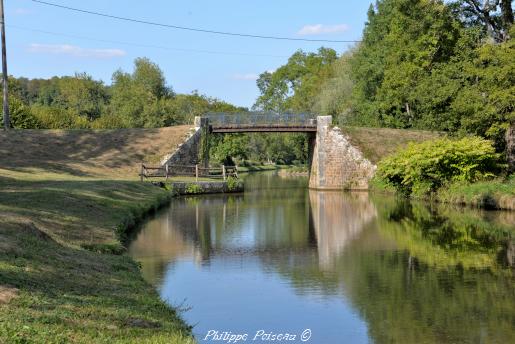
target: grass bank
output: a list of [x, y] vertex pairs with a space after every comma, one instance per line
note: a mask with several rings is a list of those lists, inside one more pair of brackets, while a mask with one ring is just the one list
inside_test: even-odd
[[490, 181], [486, 181], [469, 184], [459, 183], [452, 184], [445, 188], [441, 188], [434, 197], [441, 202], [459, 204], [488, 209], [494, 209], [515, 210], [515, 174], [506, 180], [500, 179]]
[[[411, 197], [415, 199], [431, 200], [437, 202], [453, 204], [493, 210], [515, 210], [515, 174], [506, 179], [501, 178], [493, 180], [473, 183], [453, 183], [441, 188], [435, 193], [430, 196], [419, 197], [412, 195]], [[393, 187], [387, 185], [378, 178], [374, 178], [371, 183], [371, 189], [377, 192], [393, 194], [397, 193]]]
[[16, 131], [9, 133], [0, 133], [0, 244], [0, 342], [72, 343], [182, 343], [191, 341], [190, 328], [181, 319], [178, 313], [161, 302], [154, 288], [142, 279], [137, 263], [123, 253], [121, 241], [126, 234], [147, 212], [155, 210], [168, 201], [169, 193], [148, 183], [140, 183], [137, 179], [139, 162], [157, 159], [177, 146], [187, 134], [188, 126], [158, 129], [140, 129], [105, 131], [82, 130], [62, 131]]
[[270, 171], [277, 170], [281, 168], [281, 165], [270, 164], [270, 165], [251, 164], [248, 164], [244, 165], [239, 165], [238, 168], [238, 172], [241, 173], [257, 172], [264, 171]]

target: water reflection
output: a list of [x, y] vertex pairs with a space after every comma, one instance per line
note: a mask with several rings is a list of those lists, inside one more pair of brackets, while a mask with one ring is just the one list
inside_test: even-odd
[[311, 211], [310, 212], [315, 229], [320, 267], [334, 267], [333, 260], [341, 254], [345, 247], [349, 245], [354, 240], [358, 239], [366, 225], [376, 218], [377, 212], [375, 207], [368, 197], [368, 193], [344, 193], [333, 191], [317, 191], [309, 190], [309, 198]]
[[144, 276], [160, 290], [162, 298], [174, 305], [185, 301], [193, 309], [185, 314], [186, 320], [196, 325], [194, 331], [200, 339], [209, 329], [249, 333], [263, 328], [268, 331], [298, 333], [309, 327], [313, 333], [311, 343], [368, 342], [386, 343], [397, 342], [443, 343], [448, 342], [515, 342], [515, 295], [512, 272], [502, 260], [504, 243], [514, 236], [510, 213], [490, 213], [413, 203], [382, 197], [369, 197], [367, 193], [308, 192], [304, 178], [282, 179], [273, 175], [258, 174], [246, 179], [247, 192], [243, 195], [184, 198], [175, 200], [167, 210], [148, 222], [130, 248], [131, 255], [141, 262]]

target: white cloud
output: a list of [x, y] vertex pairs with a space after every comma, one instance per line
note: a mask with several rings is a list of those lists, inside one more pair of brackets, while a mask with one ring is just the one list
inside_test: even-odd
[[17, 8], [15, 9], [14, 10], [14, 14], [17, 15], [25, 15], [30, 13], [31, 11], [29, 9], [23, 8]]
[[349, 30], [349, 26], [345, 24], [328, 25], [320, 24], [313, 25], [306, 25], [300, 29], [297, 33], [300, 35], [312, 35], [329, 34], [333, 34], [345, 32]]
[[254, 73], [248, 73], [246, 74], [234, 74], [232, 77], [232, 79], [237, 80], [257, 80], [259, 77], [260, 76]]
[[112, 58], [125, 56], [126, 54], [125, 50], [115, 49], [99, 49], [83, 48], [78, 46], [63, 44], [43, 44], [33, 43], [29, 45], [28, 51], [32, 53], [60, 54], [74, 56], [74, 57], [97, 58]]

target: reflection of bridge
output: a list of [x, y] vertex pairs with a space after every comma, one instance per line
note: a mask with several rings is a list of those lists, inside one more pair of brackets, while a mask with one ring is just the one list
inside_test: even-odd
[[317, 131], [317, 125], [316, 116], [305, 114], [277, 113], [267, 113], [255, 112], [253, 113], [210, 113], [201, 117], [207, 121], [211, 132], [216, 133], [260, 132], [311, 132], [313, 133]]

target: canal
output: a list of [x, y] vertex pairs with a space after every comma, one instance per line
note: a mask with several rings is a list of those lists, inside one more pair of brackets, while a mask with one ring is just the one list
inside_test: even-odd
[[155, 286], [164, 301], [183, 310], [182, 316], [191, 325], [198, 342], [224, 342], [223, 334], [247, 335], [247, 342], [289, 338], [287, 342], [334, 343], [515, 343], [515, 293], [513, 271], [507, 264], [507, 256], [513, 253], [508, 242], [514, 235], [515, 212], [487, 212], [404, 200], [382, 195], [307, 190], [307, 178], [281, 176], [274, 173], [260, 173], [245, 176], [246, 193], [237, 195], [215, 195], [177, 198], [165, 209], [149, 219], [130, 245], [129, 254], [141, 264], [144, 277]]

